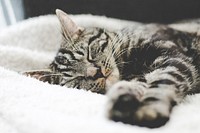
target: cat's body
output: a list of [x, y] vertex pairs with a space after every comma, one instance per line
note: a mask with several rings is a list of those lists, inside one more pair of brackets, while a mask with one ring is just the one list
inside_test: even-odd
[[88, 28], [84, 29], [77, 26], [66, 14], [59, 10], [57, 10], [57, 15], [61, 23], [63, 31], [63, 41], [57, 55], [50, 66], [51, 71], [45, 77], [45, 73], [41, 80], [51, 82], [49, 83], [80, 89], [84, 89], [103, 94], [108, 93], [108, 118], [126, 123], [150, 127], [158, 127], [164, 124], [168, 121], [173, 106], [179, 103], [189, 92], [194, 91], [198, 92], [199, 83], [198, 79], [200, 74], [200, 36], [193, 34], [176, 30], [164, 25], [155, 24], [143, 25], [135, 29], [126, 28], [116, 32], [110, 32], [100, 28]]

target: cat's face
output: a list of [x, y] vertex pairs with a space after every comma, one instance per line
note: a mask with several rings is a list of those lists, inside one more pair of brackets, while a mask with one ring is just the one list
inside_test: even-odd
[[95, 92], [100, 93], [105, 93], [106, 89], [107, 89], [119, 80], [119, 72], [114, 59], [112, 40], [114, 39], [114, 34], [99, 28], [80, 28], [70, 19], [68, 15], [58, 9], [56, 12], [61, 24], [63, 32], [63, 41], [60, 49], [55, 59], [51, 65], [53, 71], [56, 73], [63, 74], [59, 84], [69, 87], [76, 88], [81, 88]]

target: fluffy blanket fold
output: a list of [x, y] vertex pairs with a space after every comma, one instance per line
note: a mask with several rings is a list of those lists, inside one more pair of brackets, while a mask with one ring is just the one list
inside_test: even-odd
[[[0, 132], [3, 133], [80, 133], [120, 133], [124, 132], [129, 133], [143, 133], [160, 132], [164, 133], [179, 132], [183, 133], [186, 132], [193, 132], [200, 133], [200, 124], [200, 94], [193, 95], [186, 98], [182, 104], [174, 108], [170, 121], [163, 127], [156, 129], [151, 129], [128, 125], [118, 122], [113, 122], [106, 119], [105, 114], [105, 110], [106, 96], [101, 95], [81, 90], [72, 89], [44, 83], [31, 78], [19, 74], [18, 71], [32, 70], [45, 68], [53, 59], [59, 46], [60, 38], [61, 40], [60, 27], [57, 19], [55, 16], [49, 15], [30, 19], [8, 28], [0, 32]], [[114, 30], [119, 29], [125, 26], [132, 26], [132, 27], [140, 25], [139, 23], [119, 20], [96, 16], [88, 15], [71, 16], [77, 23], [83, 26], [97, 26], [106, 28], [110, 30]], [[191, 32], [198, 32], [200, 26], [192, 21], [171, 25], [171, 26], [181, 30], [187, 30]]]

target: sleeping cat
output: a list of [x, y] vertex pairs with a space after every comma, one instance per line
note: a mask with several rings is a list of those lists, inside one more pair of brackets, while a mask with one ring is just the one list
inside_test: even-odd
[[200, 35], [189, 33], [176, 30], [165, 25], [155, 24], [149, 24], [140, 26], [134, 29], [128, 27], [116, 32], [111, 32], [104, 29], [95, 27], [91, 28], [85, 28], [77, 26], [69, 17], [67, 14], [62, 11], [57, 9], [56, 12], [58, 18], [61, 23], [63, 38], [60, 48], [55, 58], [49, 67], [50, 71], [43, 71], [27, 72], [26, 74], [34, 77], [38, 79], [52, 84], [56, 84], [73, 88], [89, 90], [96, 93], [107, 94], [109, 100], [107, 106], [108, 118], [115, 121], [120, 121], [125, 123], [153, 128], [162, 126], [169, 120], [172, 109], [175, 105], [179, 104], [186, 95], [192, 92], [199, 92], [198, 88], [200, 71]]

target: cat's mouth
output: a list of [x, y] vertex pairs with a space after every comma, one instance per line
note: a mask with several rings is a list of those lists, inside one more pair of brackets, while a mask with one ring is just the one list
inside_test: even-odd
[[101, 77], [98, 77], [95, 81], [96, 86], [93, 88], [88, 89], [91, 90], [93, 92], [104, 94], [117, 82], [119, 81], [119, 72], [116, 70], [109, 73], [109, 74], [105, 76], [105, 75]]
[[88, 66], [90, 67], [87, 67], [85, 74], [85, 79], [88, 80], [92, 80], [96, 82], [98, 88], [100, 89], [100, 88], [105, 90], [106, 91], [108, 89], [114, 84], [119, 81], [119, 72], [117, 68], [112, 69], [104, 67], [92, 66]]

